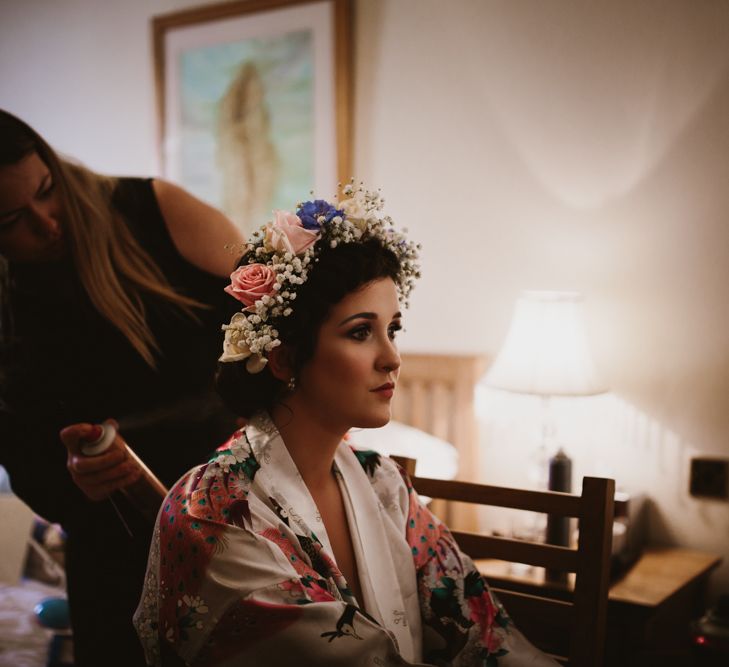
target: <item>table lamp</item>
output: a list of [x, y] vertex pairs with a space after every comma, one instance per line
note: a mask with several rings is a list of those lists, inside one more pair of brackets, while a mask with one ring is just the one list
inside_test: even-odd
[[[502, 348], [482, 380], [488, 386], [513, 392], [541, 396], [542, 416], [540, 449], [546, 454], [554, 454], [549, 462], [549, 490], [571, 492], [571, 460], [556, 441], [556, 430], [550, 407], [550, 399], [554, 396], [588, 396], [605, 392], [607, 388], [599, 377], [589, 352], [581, 308], [583, 299], [579, 292], [535, 291], [524, 291], [517, 300], [512, 321]], [[553, 544], [567, 545], [569, 541], [569, 518], [548, 516], [546, 541]]]

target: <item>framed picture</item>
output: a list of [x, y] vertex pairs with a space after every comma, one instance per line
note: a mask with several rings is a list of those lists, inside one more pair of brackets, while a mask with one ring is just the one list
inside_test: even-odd
[[246, 234], [268, 221], [274, 208], [289, 209], [313, 192], [326, 199], [335, 194], [337, 182], [350, 179], [351, 51], [351, 0], [239, 0], [160, 15], [152, 19], [162, 174], [229, 215]]

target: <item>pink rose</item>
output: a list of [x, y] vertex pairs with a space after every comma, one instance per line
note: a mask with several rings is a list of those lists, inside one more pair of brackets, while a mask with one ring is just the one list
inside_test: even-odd
[[271, 268], [265, 265], [256, 263], [238, 267], [231, 275], [231, 284], [224, 288], [226, 292], [249, 307], [264, 296], [270, 296], [274, 294], [275, 274]]
[[319, 231], [309, 230], [304, 228], [299, 217], [291, 212], [276, 210], [274, 222], [266, 226], [265, 235], [265, 244], [268, 249], [280, 252], [290, 252], [295, 255], [299, 255], [315, 243], [319, 236]]

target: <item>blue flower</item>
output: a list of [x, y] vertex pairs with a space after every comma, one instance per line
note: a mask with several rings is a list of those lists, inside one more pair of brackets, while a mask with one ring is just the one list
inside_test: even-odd
[[329, 222], [336, 216], [344, 217], [343, 211], [337, 209], [327, 201], [323, 200], [315, 200], [303, 203], [299, 208], [296, 213], [300, 219], [304, 228], [311, 230], [319, 230], [322, 224], [319, 220], [320, 216], [324, 218], [324, 224]]

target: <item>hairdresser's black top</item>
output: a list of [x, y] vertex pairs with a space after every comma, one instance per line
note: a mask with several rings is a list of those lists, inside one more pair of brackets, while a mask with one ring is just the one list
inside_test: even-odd
[[[99, 315], [87, 296], [69, 260], [30, 267], [11, 266], [11, 299], [16, 343], [3, 369], [7, 376], [2, 396], [0, 462], [7, 468], [13, 490], [44, 518], [61, 523], [68, 534], [67, 570], [77, 646], [86, 634], [79, 624], [116, 609], [116, 615], [130, 619], [139, 596], [152, 528], [121, 498], [115, 499], [134, 537], [130, 537], [110, 501], [95, 503], [87, 500], [72, 481], [66, 467], [66, 451], [59, 438], [59, 429], [74, 422], [99, 422], [111, 417], [117, 419], [126, 441], [168, 486], [226, 439], [234, 427], [232, 417], [222, 408], [212, 388], [215, 363], [221, 349], [220, 325], [235, 307], [223, 291], [226, 281], [203, 272], [184, 260], [173, 245], [155, 198], [151, 180], [121, 179], [113, 201], [139, 242], [154, 259], [171, 285], [178, 291], [212, 307], [208, 310], [197, 310], [199, 322], [158, 297], [145, 298], [146, 318], [160, 349], [157, 369], [151, 369], [120, 332]], [[102, 624], [120, 632], [108, 616]], [[99, 607], [99, 596], [108, 600], [109, 609]], [[111, 665], [107, 644], [107, 655], [100, 664]], [[76, 664], [93, 664], [93, 658]], [[114, 651], [121, 644], [118, 633]]]

